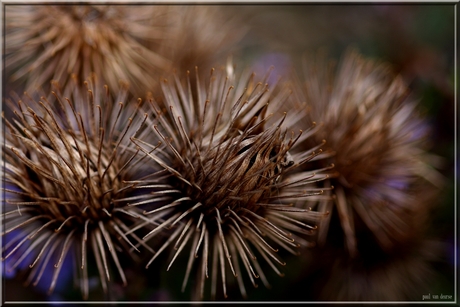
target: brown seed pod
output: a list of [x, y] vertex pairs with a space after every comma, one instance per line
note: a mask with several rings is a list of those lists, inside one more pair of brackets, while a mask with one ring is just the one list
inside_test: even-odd
[[136, 220], [144, 218], [137, 207], [129, 207], [120, 198], [131, 197], [138, 200], [135, 180], [141, 178], [149, 166], [148, 161], [129, 139], [140, 119], [135, 107], [126, 106], [126, 89], [120, 91], [116, 105], [107, 88], [99, 86], [96, 77], [92, 76], [83, 86], [76, 86], [68, 98], [54, 91], [47, 97], [36, 99], [26, 94], [21, 98], [6, 101], [15, 113], [13, 118], [3, 118], [7, 128], [3, 145], [5, 173], [3, 178], [4, 204], [3, 260], [7, 260], [6, 271], [27, 267], [28, 273], [27, 283], [39, 284], [45, 275], [52, 275], [48, 292], [52, 292], [58, 282], [61, 272], [72, 268], [62, 268], [66, 258], [75, 260], [76, 275], [73, 279], [79, 283], [83, 296], [87, 298], [89, 290], [88, 262], [95, 259], [103, 289], [107, 291], [107, 282], [113, 279], [110, 268], [114, 265], [123, 283], [127, 283], [119, 257], [125, 251], [138, 248], [133, 244], [144, 244], [135, 233], [127, 237], [124, 233]]
[[130, 83], [130, 91], [137, 96], [144, 97], [146, 88], [159, 81], [152, 72], [159, 72], [169, 68], [171, 62], [157, 52], [167, 37], [164, 29], [170, 21], [168, 16], [169, 8], [165, 6], [144, 5], [140, 6], [126, 5], [9, 5], [5, 7], [5, 65], [7, 82], [18, 82], [25, 83], [28, 90], [33, 90], [42, 86], [47, 93], [50, 80], [56, 80], [65, 89], [71, 74], [86, 76], [95, 72], [116, 96], [120, 88], [119, 80]]
[[[232, 66], [216, 71], [212, 70], [210, 79], [204, 83], [196, 76], [196, 97], [192, 93], [192, 86], [188, 78], [181, 81], [177, 78], [163, 83], [164, 109], [151, 99], [149, 112], [153, 112], [153, 118], [146, 121], [146, 125], [132, 141], [170, 175], [162, 191], [151, 196], [151, 203], [163, 202], [155, 209], [144, 213], [154, 220], [163, 220], [144, 239], [149, 240], [164, 232], [171, 234], [147, 265], [148, 268], [162, 251], [169, 248], [173, 253], [168, 270], [184, 250], [189, 257], [181, 291], [184, 291], [193, 269], [198, 276], [194, 299], [203, 299], [206, 277], [211, 276], [211, 297], [216, 298], [218, 277], [220, 273], [223, 295], [227, 297], [227, 280], [229, 276], [235, 276], [242, 295], [247, 296], [242, 276], [247, 275], [256, 288], [258, 277], [268, 287], [268, 282], [259, 259], [263, 259], [279, 275], [283, 275], [278, 266], [286, 265], [277, 254], [280, 248], [297, 255], [299, 245], [311, 246], [316, 224], [324, 215], [296, 206], [306, 198], [320, 199], [326, 197], [323, 189], [317, 189], [313, 183], [328, 178], [319, 170], [298, 172], [299, 167], [317, 156], [322, 142], [318, 146], [293, 157], [289, 153], [302, 133], [296, 134], [283, 126], [290, 120], [288, 115], [277, 116], [269, 111], [282, 109], [287, 93], [283, 92], [272, 97], [264, 81], [257, 83], [254, 75], [243, 74], [237, 78], [233, 72]], [[317, 130], [310, 126], [301, 136], [309, 137]], [[140, 223], [134, 230], [148, 223]], [[198, 269], [193, 265], [198, 261]]]
[[[357, 250], [356, 234], [362, 231], [370, 231], [383, 249], [388, 250], [412, 237], [417, 211], [425, 210], [415, 198], [416, 194], [428, 192], [418, 188], [421, 178], [441, 185], [444, 179], [428, 165], [433, 161], [425, 149], [428, 133], [428, 127], [418, 111], [417, 104], [408, 97], [408, 89], [401, 78], [393, 74], [390, 67], [386, 64], [365, 59], [355, 52], [350, 50], [344, 57], [336, 70], [333, 61], [326, 61], [323, 55], [305, 62], [304, 75], [294, 88], [296, 100], [293, 105], [299, 112], [299, 123], [320, 119], [321, 131], [295, 148], [300, 149], [304, 146], [308, 149], [312, 141], [327, 137], [326, 158], [318, 160], [319, 166], [323, 163], [334, 163], [337, 176], [325, 184], [335, 186], [336, 197], [334, 202], [345, 237], [346, 247], [351, 255], [356, 255]], [[320, 231], [320, 241], [325, 242], [330, 220], [326, 219]], [[331, 210], [330, 203], [323, 208]]]

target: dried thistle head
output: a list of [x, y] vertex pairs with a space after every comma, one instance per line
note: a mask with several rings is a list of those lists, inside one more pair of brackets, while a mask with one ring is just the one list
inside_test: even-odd
[[[324, 191], [315, 187], [312, 183], [327, 178], [318, 170], [296, 172], [299, 166], [308, 162], [318, 154], [320, 145], [298, 155], [289, 155], [301, 133], [295, 133], [284, 127], [287, 115], [277, 116], [269, 112], [282, 107], [286, 97], [286, 92], [271, 97], [264, 81], [256, 83], [254, 74], [249, 78], [243, 73], [239, 80], [232, 72], [233, 67], [228, 67], [227, 72], [223, 69], [216, 72], [212, 70], [210, 79], [203, 83], [197, 76], [196, 95], [193, 97], [190, 80], [163, 81], [164, 109], [154, 101], [149, 101], [153, 118], [147, 120], [145, 126], [133, 140], [137, 146], [169, 174], [162, 191], [151, 196], [151, 203], [158, 203], [157, 208], [146, 213], [153, 220], [158, 220], [160, 224], [144, 237], [149, 240], [166, 231], [169, 235], [167, 241], [158, 246], [158, 250], [146, 267], [151, 264], [163, 250], [169, 248], [173, 254], [167, 270], [185, 249], [188, 256], [187, 266], [182, 286], [184, 292], [190, 273], [197, 272], [195, 299], [203, 299], [206, 278], [211, 275], [211, 297], [215, 299], [219, 274], [223, 295], [227, 296], [227, 280], [229, 276], [235, 276], [242, 295], [247, 296], [242, 276], [247, 275], [253, 285], [257, 287], [256, 279], [260, 278], [264, 285], [269, 286], [263, 267], [266, 263], [279, 275], [283, 275], [279, 268], [285, 264], [277, 254], [278, 248], [297, 255], [299, 245], [311, 245], [316, 224], [323, 215], [295, 206], [306, 198], [321, 199]], [[305, 135], [311, 135], [316, 129], [308, 126]], [[133, 230], [144, 226], [140, 223]]]
[[[295, 88], [297, 100], [305, 103], [295, 106], [301, 114], [299, 118], [308, 122], [314, 119], [320, 119], [322, 128], [319, 133], [303, 143], [309, 149], [311, 139], [327, 137], [327, 159], [319, 159], [317, 163], [334, 163], [337, 176], [327, 183], [334, 186], [336, 197], [334, 201], [349, 253], [354, 256], [357, 251], [356, 235], [363, 231], [371, 231], [382, 249], [389, 250], [399, 243], [404, 242], [413, 235], [418, 211], [426, 209], [414, 198], [419, 193], [424, 193], [428, 191], [418, 188], [421, 177], [434, 182], [442, 180], [436, 172], [430, 169], [424, 148], [428, 129], [417, 109], [417, 104], [408, 97], [408, 89], [401, 77], [394, 75], [388, 65], [364, 59], [354, 51], [347, 53], [336, 70], [333, 61], [328, 62], [320, 55], [316, 61], [306, 62], [302, 83]], [[326, 223], [321, 229], [320, 240], [325, 241], [328, 228]]]
[[25, 267], [28, 271], [27, 284], [32, 283], [36, 285], [43, 280], [43, 275], [52, 275], [49, 292], [53, 291], [62, 272], [71, 269], [62, 265], [67, 258], [75, 261], [76, 275], [73, 279], [80, 285], [83, 296], [87, 298], [89, 290], [88, 266], [95, 259], [103, 288], [107, 291], [107, 282], [113, 279], [112, 266], [123, 282], [127, 283], [119, 257], [132, 248], [143, 243], [135, 234], [128, 236], [124, 234], [135, 221], [143, 216], [138, 214], [139, 208], [127, 206], [123, 198], [130, 196], [136, 198], [134, 180], [142, 177], [150, 166], [128, 138], [138, 121], [136, 109], [125, 105], [127, 90], [121, 91], [115, 103], [111, 97], [108, 88], [99, 86], [94, 74], [83, 86], [76, 86], [71, 95], [67, 98], [54, 91], [46, 98], [35, 99], [27, 94], [21, 99], [8, 100], [8, 104], [14, 111], [14, 118], [3, 118], [7, 128], [3, 145], [5, 173], [3, 179], [3, 189], [5, 194], [3, 219], [4, 223], [2, 254], [7, 263], [7, 271]]
[[157, 52], [165, 39], [164, 27], [167, 25], [169, 8], [165, 6], [138, 6], [124, 5], [118, 6], [98, 5], [8, 5], [5, 8], [5, 68], [8, 82], [22, 82], [27, 84], [27, 88], [34, 90], [38, 87], [47, 86], [51, 80], [56, 80], [65, 89], [71, 73], [83, 76], [95, 73], [108, 85], [111, 91], [116, 94], [120, 88], [119, 81], [129, 82], [131, 92], [143, 96], [146, 85], [150, 87], [158, 81], [152, 72], [168, 69], [171, 63]]

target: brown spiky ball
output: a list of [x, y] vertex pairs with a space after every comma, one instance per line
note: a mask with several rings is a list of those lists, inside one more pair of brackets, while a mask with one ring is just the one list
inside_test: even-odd
[[103, 87], [98, 83], [98, 79], [93, 75], [82, 85], [76, 85], [71, 96], [65, 97], [61, 93], [52, 91], [48, 97], [25, 96], [7, 101], [14, 114], [12, 118], [3, 118], [6, 125], [5, 138], [2, 149], [4, 156], [4, 175], [2, 185], [4, 195], [2, 260], [6, 261], [5, 270], [10, 271], [20, 268], [28, 273], [27, 282], [36, 285], [51, 276], [48, 287], [50, 294], [60, 281], [61, 272], [73, 271], [72, 266], [63, 266], [66, 259], [73, 259], [77, 273], [73, 278], [81, 289], [84, 299], [89, 296], [90, 262], [95, 262], [103, 289], [107, 291], [107, 282], [119, 276], [124, 284], [128, 283], [119, 257], [144, 244], [135, 234], [125, 235], [130, 226], [143, 217], [139, 208], [127, 206], [127, 199], [139, 199], [144, 195], [137, 192], [136, 179], [142, 179], [149, 167], [148, 160], [142, 159], [146, 156], [136, 148], [129, 138], [140, 121], [135, 103], [126, 104], [127, 89], [121, 91], [118, 97], [112, 99], [107, 86]]
[[87, 76], [91, 73], [96, 73], [114, 94], [118, 93], [120, 80], [130, 84], [130, 91], [137, 96], [144, 97], [146, 89], [159, 81], [157, 74], [171, 66], [167, 57], [159, 55], [158, 51], [167, 39], [165, 28], [171, 23], [168, 7], [155, 5], [9, 5], [5, 7], [5, 57], [6, 81], [25, 85], [29, 91], [43, 86], [46, 93], [50, 81], [55, 80], [65, 89], [71, 74]]
[[[328, 178], [320, 170], [296, 171], [320, 153], [319, 147], [325, 143], [319, 142], [316, 147], [297, 155], [289, 154], [301, 135], [307, 138], [317, 130], [312, 126], [307, 126], [304, 132], [300, 131], [294, 132], [288, 128], [289, 115], [277, 115], [269, 110], [283, 109], [287, 93], [272, 97], [263, 79], [259, 83], [254, 75], [235, 74], [232, 66], [216, 71], [212, 70], [209, 78], [196, 77], [197, 83], [191, 84], [189, 78], [168, 80], [163, 82], [164, 108], [154, 100], [150, 100], [149, 118], [133, 142], [169, 175], [163, 191], [152, 195], [151, 202], [158, 203], [158, 208], [144, 213], [153, 220], [163, 220], [144, 239], [151, 240], [161, 233], [167, 233], [169, 238], [165, 243], [158, 245], [157, 252], [146, 266], [150, 266], [162, 251], [168, 250], [172, 253], [167, 270], [184, 254], [188, 257], [182, 292], [186, 287], [192, 273], [197, 275], [193, 297], [197, 299], [204, 299], [206, 277], [211, 278], [211, 298], [216, 298], [218, 287], [222, 289], [223, 296], [227, 297], [227, 282], [235, 276], [242, 295], [247, 296], [243, 277], [247, 276], [256, 288], [258, 278], [269, 287], [263, 266], [268, 264], [278, 275], [283, 275], [278, 266], [286, 265], [277, 254], [279, 248], [297, 255], [299, 246], [312, 246], [316, 224], [324, 215], [298, 206], [305, 198], [322, 199], [330, 189], [319, 189], [312, 183]], [[192, 86], [196, 89], [196, 97], [192, 93]], [[134, 230], [144, 225], [140, 223]]]
[[[304, 63], [303, 74], [294, 87], [296, 101], [291, 105], [299, 111], [299, 123], [317, 120], [321, 127], [320, 132], [303, 143], [307, 150], [311, 144], [311, 140], [327, 138], [326, 154], [324, 159], [318, 159], [319, 164], [334, 163], [336, 175], [326, 184], [335, 186], [334, 192], [336, 196], [333, 204], [338, 216], [345, 239], [345, 245], [350, 255], [357, 255], [359, 242], [355, 238], [365, 232], [370, 232], [381, 248], [388, 251], [412, 237], [417, 230], [417, 212], [425, 209], [415, 197], [420, 193], [430, 195], [433, 184], [419, 188], [421, 179], [441, 183], [443, 179], [430, 167], [428, 155], [425, 149], [428, 135], [428, 127], [417, 107], [417, 103], [410, 98], [408, 88], [400, 76], [393, 74], [391, 67], [387, 64], [364, 58], [355, 51], [348, 51], [337, 66], [320, 53], [316, 59], [311, 58]], [[329, 227], [327, 219], [320, 229], [320, 239], [324, 244]], [[331, 210], [330, 205], [324, 205], [325, 210]]]

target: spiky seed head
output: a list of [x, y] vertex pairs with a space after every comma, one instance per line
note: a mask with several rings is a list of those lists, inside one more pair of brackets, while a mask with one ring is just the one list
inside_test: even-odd
[[[5, 168], [3, 183], [5, 210], [2, 217], [5, 223], [3, 236], [8, 235], [2, 250], [3, 258], [11, 265], [7, 270], [27, 266], [28, 272], [27, 283], [39, 284], [44, 274], [52, 274], [49, 292], [53, 291], [62, 270], [64, 261], [69, 257], [74, 259], [76, 266], [81, 290], [84, 297], [88, 297], [88, 260], [95, 259], [103, 288], [107, 290], [107, 281], [114, 279], [110, 273], [113, 264], [125, 285], [127, 282], [119, 260], [120, 250], [138, 249], [134, 245], [144, 244], [135, 234], [128, 236], [124, 234], [135, 220], [143, 217], [137, 207], [127, 207], [125, 198], [138, 199], [142, 197], [133, 192], [136, 178], [141, 178], [149, 164], [142, 162], [143, 157], [128, 138], [141, 119], [135, 109], [126, 105], [126, 89], [113, 101], [107, 87], [102, 88], [97, 82], [97, 78], [93, 75], [83, 86], [77, 86], [68, 98], [54, 91], [47, 97], [34, 98], [26, 93], [21, 100], [9, 100], [8, 105], [14, 110], [15, 118], [3, 118], [7, 128], [3, 145]], [[50, 273], [50, 264], [55, 265]]]
[[163, 29], [168, 22], [168, 6], [139, 6], [123, 5], [119, 6], [99, 5], [8, 5], [5, 9], [5, 68], [8, 82], [22, 82], [27, 84], [27, 88], [33, 90], [38, 87], [45, 87], [45, 92], [51, 80], [56, 80], [65, 89], [71, 73], [86, 77], [91, 73], [96, 73], [116, 96], [120, 87], [119, 80], [130, 82], [130, 90], [143, 98], [146, 85], [150, 87], [158, 81], [153, 72], [169, 68], [170, 62], [157, 52], [165, 40], [165, 34]]
[[[354, 51], [348, 51], [337, 69], [332, 61], [327, 61], [323, 55], [319, 55], [317, 59], [305, 62], [304, 75], [301, 84], [295, 87], [297, 100], [305, 103], [295, 106], [305, 121], [309, 122], [313, 119], [320, 119], [322, 127], [319, 133], [304, 142], [305, 148], [309, 148], [311, 140], [320, 139], [327, 136], [327, 151], [330, 159], [318, 159], [319, 163], [334, 163], [338, 176], [329, 180], [335, 188], [335, 205], [346, 240], [346, 246], [351, 255], [355, 255], [357, 251], [356, 233], [364, 230], [371, 231], [383, 249], [387, 250], [409, 238], [412, 233], [415, 213], [422, 209], [414, 198], [417, 193], [424, 193], [424, 189], [418, 189], [416, 183], [422, 178], [442, 182], [435, 171], [429, 171], [424, 149], [428, 128], [417, 109], [417, 104], [409, 98], [408, 89], [401, 77], [393, 74], [389, 65], [365, 59]], [[328, 227], [321, 227], [320, 240], [324, 242]]]
[[[206, 277], [211, 276], [211, 297], [215, 299], [219, 274], [223, 295], [227, 297], [227, 276], [235, 276], [242, 295], [247, 296], [242, 276], [247, 275], [256, 288], [256, 279], [260, 278], [265, 285], [269, 285], [259, 260], [263, 258], [277, 274], [283, 275], [279, 268], [285, 264], [277, 254], [279, 248], [296, 254], [299, 244], [308, 245], [316, 228], [315, 223], [323, 216], [308, 209], [299, 209], [294, 205], [308, 197], [320, 199], [324, 191], [317, 188], [311, 183], [326, 178], [320, 171], [295, 172], [299, 166], [306, 163], [318, 154], [318, 147], [293, 157], [289, 153], [301, 133], [294, 133], [283, 125], [290, 119], [285, 115], [277, 117], [269, 111], [282, 108], [287, 92], [272, 97], [264, 81], [257, 83], [254, 75], [242, 74], [239, 79], [229, 70], [222, 69], [216, 72], [211, 70], [211, 76], [204, 84], [198, 76], [194, 97], [189, 79], [163, 82], [163, 110], [154, 100], [149, 101], [153, 115], [145, 127], [133, 141], [170, 175], [163, 191], [152, 195], [151, 202], [164, 201], [159, 207], [146, 213], [153, 220], [158, 219], [159, 223], [144, 239], [149, 240], [164, 231], [171, 231], [167, 241], [162, 244], [147, 266], [165, 249], [174, 247], [172, 259], [168, 266], [168, 270], [182, 251], [187, 248], [189, 257], [182, 287], [183, 292], [193, 268], [197, 271], [198, 279], [194, 298], [203, 299]], [[305, 135], [310, 135], [315, 128], [307, 129]], [[198, 260], [198, 269], [194, 264]]]

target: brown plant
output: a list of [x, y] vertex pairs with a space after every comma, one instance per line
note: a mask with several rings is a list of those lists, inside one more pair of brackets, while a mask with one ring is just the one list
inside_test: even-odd
[[8, 5], [5, 8], [5, 65], [7, 82], [25, 83], [28, 90], [35, 90], [39, 87], [44, 87], [47, 92], [49, 81], [56, 80], [64, 89], [70, 80], [69, 75], [74, 74], [87, 77], [90, 73], [96, 73], [116, 96], [120, 88], [120, 80], [130, 84], [130, 90], [143, 98], [147, 89], [159, 81], [152, 72], [160, 72], [169, 68], [171, 62], [165, 57], [160, 55], [158, 51], [167, 38], [164, 28], [171, 22], [168, 7], [153, 5], [143, 6], [115, 5]]
[[[287, 92], [272, 97], [264, 81], [257, 83], [254, 75], [235, 77], [232, 65], [217, 71], [212, 70], [210, 79], [203, 84], [197, 73], [195, 89], [197, 94], [193, 96], [189, 77], [181, 82], [177, 77], [171, 82], [165, 80], [163, 84], [164, 109], [151, 99], [149, 112], [154, 114], [133, 140], [142, 151], [163, 168], [168, 177], [162, 192], [152, 194], [150, 202], [159, 204], [156, 209], [146, 212], [151, 219], [161, 221], [144, 239], [149, 240], [164, 232], [170, 234], [147, 265], [148, 268], [161, 252], [168, 248], [173, 252], [167, 271], [184, 250], [188, 250], [188, 261], [182, 288], [183, 292], [193, 268], [199, 277], [196, 283], [195, 299], [203, 299], [206, 278], [211, 275], [211, 297], [216, 298], [217, 278], [220, 273], [223, 296], [227, 296], [227, 276], [235, 276], [242, 295], [247, 296], [242, 276], [247, 274], [252, 284], [257, 287], [256, 279], [260, 278], [264, 285], [269, 286], [263, 267], [259, 260], [263, 258], [276, 273], [282, 276], [279, 266], [286, 265], [277, 254], [279, 248], [297, 255], [299, 245], [312, 246], [316, 224], [324, 215], [296, 206], [306, 198], [320, 199], [327, 197], [324, 192], [331, 189], [319, 189], [312, 183], [326, 179], [321, 170], [298, 172], [299, 167], [318, 155], [323, 142], [307, 151], [293, 156], [289, 153], [300, 137], [310, 137], [317, 129], [310, 125], [305, 132], [297, 134], [284, 127], [285, 122], [289, 122], [289, 115], [276, 116], [268, 110], [282, 108]], [[134, 227], [133, 231], [148, 224], [144, 222]], [[193, 266], [198, 257], [198, 269]]]
[[53, 90], [48, 97], [33, 98], [26, 93], [23, 98], [9, 99], [6, 104], [14, 111], [14, 118], [3, 118], [7, 128], [3, 145], [5, 172], [3, 179], [4, 205], [3, 260], [7, 260], [6, 271], [24, 267], [28, 272], [27, 284], [32, 283], [36, 285], [43, 279], [43, 275], [52, 275], [49, 293], [53, 291], [59, 279], [60, 273], [71, 268], [63, 268], [64, 261], [69, 257], [73, 259], [77, 268], [74, 280], [78, 282], [85, 299], [89, 295], [88, 262], [95, 258], [103, 289], [107, 291], [107, 282], [114, 278], [110, 273], [113, 264], [125, 286], [127, 282], [119, 256], [124, 254], [137, 243], [146, 246], [135, 233], [129, 236], [124, 234], [135, 221], [143, 218], [140, 209], [127, 207], [125, 202], [118, 199], [130, 196], [137, 199], [135, 179], [141, 178], [150, 165], [128, 139], [139, 119], [135, 107], [126, 106], [127, 89], [121, 90], [115, 105], [107, 87], [100, 87], [94, 74], [83, 86], [77, 84], [68, 98]]
[[[421, 202], [416, 199], [417, 194], [422, 193], [430, 194], [435, 185], [420, 185], [421, 180], [429, 181], [436, 185], [442, 185], [443, 179], [430, 165], [436, 160], [426, 151], [428, 132], [428, 126], [418, 109], [418, 105], [409, 96], [409, 90], [401, 78], [393, 73], [389, 65], [364, 58], [354, 51], [348, 51], [336, 70], [334, 61], [326, 61], [324, 54], [319, 54], [316, 60], [312, 58], [305, 62], [303, 79], [297, 83], [294, 89], [296, 100], [292, 105], [299, 111], [299, 122], [321, 119], [321, 131], [304, 143], [305, 148], [309, 148], [311, 141], [327, 137], [326, 158], [318, 160], [319, 165], [326, 163], [334, 163], [337, 176], [325, 184], [334, 186], [336, 195], [334, 203], [345, 238], [345, 245], [351, 255], [356, 255], [358, 248], [356, 235], [364, 231], [370, 231], [381, 247], [387, 251], [411, 238], [417, 230], [417, 212], [425, 209]], [[325, 242], [329, 226], [327, 218], [320, 230], [320, 242]], [[330, 203], [322, 206], [327, 210], [332, 210]]]

